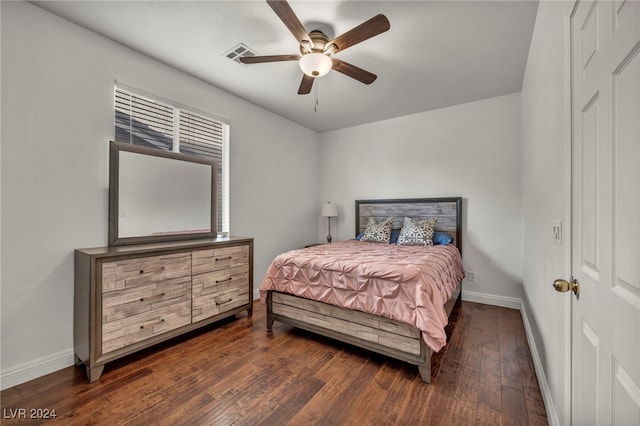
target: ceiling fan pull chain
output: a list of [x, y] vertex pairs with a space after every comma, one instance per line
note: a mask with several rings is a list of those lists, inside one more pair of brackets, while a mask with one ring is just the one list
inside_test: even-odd
[[[314, 112], [317, 112], [318, 108], [319, 101], [318, 100], [318, 91], [319, 81], [316, 81], [315, 88], [315, 101]], [[317, 78], [316, 80], [318, 80]]]

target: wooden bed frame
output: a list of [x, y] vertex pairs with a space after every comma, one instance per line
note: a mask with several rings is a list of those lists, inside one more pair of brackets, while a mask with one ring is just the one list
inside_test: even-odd
[[[267, 329], [271, 330], [275, 320], [340, 341], [360, 347], [416, 365], [423, 381], [429, 384], [431, 379], [431, 357], [433, 352], [422, 339], [420, 330], [408, 324], [383, 317], [344, 308], [276, 291], [269, 291], [267, 297]], [[365, 229], [369, 217], [379, 220], [394, 216], [393, 229], [400, 229], [405, 216], [418, 220], [434, 217], [438, 218], [435, 230], [447, 233], [453, 237], [453, 242], [461, 252], [461, 198], [457, 197], [443, 198], [381, 200], [356, 200], [356, 235]], [[461, 286], [459, 282], [452, 297], [444, 306], [450, 318], [454, 307], [461, 299]]]

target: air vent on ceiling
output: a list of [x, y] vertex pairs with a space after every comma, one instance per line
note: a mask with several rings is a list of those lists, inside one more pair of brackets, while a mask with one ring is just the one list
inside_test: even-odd
[[242, 64], [239, 60], [243, 57], [256, 56], [257, 54], [256, 52], [243, 43], [239, 43], [239, 44], [228, 51], [224, 54], [227, 58], [237, 63]]

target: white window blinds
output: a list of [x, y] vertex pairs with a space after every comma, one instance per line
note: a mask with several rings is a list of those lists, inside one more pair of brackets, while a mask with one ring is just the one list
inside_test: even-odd
[[115, 98], [115, 137], [117, 142], [123, 142], [168, 150], [172, 150], [174, 137], [174, 110], [171, 106], [156, 102], [136, 95], [116, 87]]
[[[217, 196], [217, 205], [222, 206], [225, 201], [223, 196], [224, 190], [222, 177], [225, 171], [223, 154], [224, 152], [224, 128], [222, 124], [216, 121], [198, 114], [181, 110], [179, 113], [179, 142], [180, 152], [193, 155], [203, 156], [214, 160], [218, 163]], [[217, 231], [221, 232], [225, 223], [227, 223], [227, 216], [221, 214], [221, 206], [218, 210], [219, 223]], [[228, 224], [225, 230], [228, 231]]]
[[218, 200], [218, 232], [228, 232], [229, 228], [228, 143], [228, 125], [212, 118], [139, 95], [121, 87], [115, 87], [115, 141], [122, 142], [206, 157], [217, 162], [218, 166], [217, 192]]

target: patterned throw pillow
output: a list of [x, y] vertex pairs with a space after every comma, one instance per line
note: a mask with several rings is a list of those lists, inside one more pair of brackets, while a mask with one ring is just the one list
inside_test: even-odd
[[434, 244], [432, 240], [434, 232], [434, 228], [438, 218], [432, 218], [415, 223], [413, 219], [405, 217], [403, 226], [400, 233], [397, 243], [398, 245], [413, 246], [430, 246]]
[[391, 230], [393, 221], [393, 217], [390, 217], [385, 220], [377, 224], [373, 218], [369, 218], [369, 222], [365, 230], [362, 235], [361, 241], [366, 242], [375, 242], [384, 243], [388, 244], [390, 242]]

